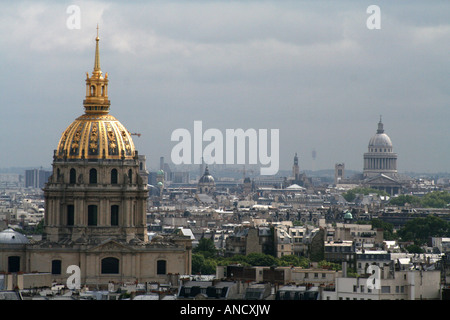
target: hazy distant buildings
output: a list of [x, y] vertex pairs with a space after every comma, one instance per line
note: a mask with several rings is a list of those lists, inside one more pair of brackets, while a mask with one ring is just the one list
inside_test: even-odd
[[32, 169], [30, 170], [25, 170], [25, 187], [39, 188], [43, 188], [44, 185], [47, 181], [51, 174], [51, 171], [48, 171], [40, 169]]

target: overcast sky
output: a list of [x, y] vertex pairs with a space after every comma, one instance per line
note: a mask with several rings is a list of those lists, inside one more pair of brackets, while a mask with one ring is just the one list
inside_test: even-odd
[[[134, 141], [139, 153], [147, 156], [149, 169], [157, 169], [161, 155], [170, 163], [170, 153], [175, 144], [170, 138], [174, 129], [185, 128], [193, 133], [194, 120], [202, 121], [204, 129], [279, 129], [280, 169], [291, 169], [294, 153], [299, 153], [301, 170], [334, 168], [335, 163], [344, 162], [347, 169], [362, 170], [364, 152], [382, 114], [385, 131], [390, 137], [397, 153], [399, 172], [450, 172], [450, 1], [243, 1], [1, 1], [0, 6], [0, 58], [1, 62], [0, 121], [0, 168], [16, 166], [50, 166], [61, 134], [72, 121], [84, 112], [82, 103], [85, 96], [85, 73], [93, 70], [97, 22], [100, 27], [101, 71], [108, 72], [111, 113], [131, 132], [141, 133]], [[366, 23], [372, 15], [365, 10], [374, 3], [380, 7], [381, 29], [368, 29]], [[71, 4], [80, 7], [80, 29], [69, 29], [66, 22], [71, 16], [66, 10]]]

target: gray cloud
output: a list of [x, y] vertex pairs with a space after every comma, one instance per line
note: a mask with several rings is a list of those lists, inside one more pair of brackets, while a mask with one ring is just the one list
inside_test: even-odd
[[[205, 128], [280, 128], [280, 163], [282, 168], [291, 168], [293, 153], [299, 152], [301, 169], [333, 168], [335, 162], [345, 162], [348, 169], [362, 170], [362, 155], [382, 113], [386, 131], [390, 136], [399, 155], [399, 170], [448, 171], [449, 156], [449, 73], [450, 25], [448, 21], [449, 2], [426, 3], [413, 1], [403, 5], [381, 1], [381, 30], [368, 30], [365, 25], [370, 2], [296, 1], [149, 1], [110, 2], [76, 1], [64, 3], [49, 1], [31, 2], [19, 1], [12, 4], [1, 4], [0, 27], [4, 32], [0, 38], [0, 56], [4, 64], [1, 80], [2, 133], [9, 138], [0, 140], [0, 167], [19, 165], [49, 166], [61, 133], [83, 110], [85, 72], [93, 69], [95, 26], [100, 23], [101, 69], [110, 75], [111, 112], [132, 132], [140, 132], [142, 136], [134, 139], [140, 153], [147, 155], [151, 166], [156, 167], [160, 156], [168, 158], [174, 143], [170, 141], [170, 133], [177, 128], [192, 129], [194, 120], [202, 120]], [[81, 30], [68, 30], [66, 7], [75, 3], [81, 7]], [[316, 164], [312, 162], [311, 151], [317, 151]]]

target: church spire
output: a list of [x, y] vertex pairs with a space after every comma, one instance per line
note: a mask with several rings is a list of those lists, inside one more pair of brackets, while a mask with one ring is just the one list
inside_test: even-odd
[[97, 23], [97, 29], [96, 46], [95, 55], [94, 70], [93, 74], [97, 73], [101, 75], [100, 63], [99, 48], [99, 28]]
[[89, 76], [89, 73], [86, 73], [86, 98], [84, 101], [85, 112], [98, 114], [99, 113], [109, 113], [110, 103], [108, 99], [108, 75], [106, 72], [104, 77], [102, 76], [102, 72], [100, 68], [99, 39], [99, 29], [97, 24], [97, 32], [95, 53], [95, 57], [94, 68], [91, 76]]

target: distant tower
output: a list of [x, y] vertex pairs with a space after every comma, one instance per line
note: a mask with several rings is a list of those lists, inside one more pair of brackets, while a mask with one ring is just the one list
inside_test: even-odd
[[298, 180], [299, 176], [299, 172], [298, 157], [297, 153], [295, 153], [294, 160], [293, 170], [293, 174], [294, 180]]
[[202, 156], [201, 161], [199, 169], [199, 175], [201, 178], [204, 173], [204, 159]]
[[243, 191], [246, 196], [252, 192], [252, 182], [250, 178], [249, 177], [245, 177], [243, 183]]
[[344, 178], [345, 171], [345, 167], [344, 163], [338, 163], [336, 164], [335, 165], [335, 183], [336, 185], [340, 183], [339, 182], [343, 180]]
[[317, 154], [316, 150], [314, 148], [312, 151], [312, 159], [313, 161], [312, 166], [312, 170], [315, 171], [315, 162]]

